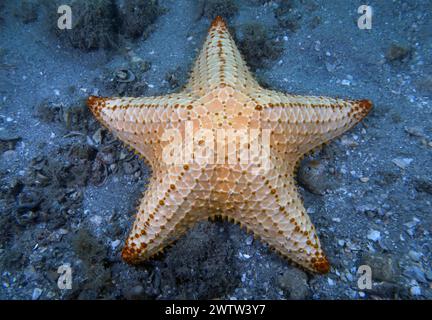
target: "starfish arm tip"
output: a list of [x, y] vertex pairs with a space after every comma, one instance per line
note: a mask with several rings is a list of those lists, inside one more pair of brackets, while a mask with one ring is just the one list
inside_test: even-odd
[[373, 108], [373, 104], [371, 100], [365, 99], [363, 99], [359, 101], [359, 104], [360, 108], [367, 112], [368, 112]]
[[363, 99], [361, 100], [357, 100], [354, 109], [354, 115], [359, 121], [365, 118], [373, 108], [373, 105], [371, 101], [367, 99]]
[[122, 249], [121, 255], [122, 259], [127, 263], [130, 264], [137, 264], [138, 260], [138, 255], [136, 254], [134, 249], [127, 246], [127, 245]]
[[226, 26], [226, 23], [222, 17], [218, 15], [219, 16], [216, 16], [214, 20], [213, 20], [211, 24], [211, 29], [212, 27], [221, 26]]
[[98, 104], [98, 101], [102, 98], [95, 96], [92, 95], [87, 98], [87, 105], [91, 108]]
[[313, 265], [315, 273], [316, 272], [320, 274], [327, 274], [330, 270], [330, 264], [328, 260], [324, 255], [323, 257], [320, 257]]
[[94, 96], [89, 96], [87, 99], [87, 105], [92, 113], [97, 117], [99, 116], [100, 112], [103, 107], [105, 103], [106, 98]]

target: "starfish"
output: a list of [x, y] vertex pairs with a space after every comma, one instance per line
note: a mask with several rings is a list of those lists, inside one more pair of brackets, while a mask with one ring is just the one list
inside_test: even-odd
[[[296, 167], [305, 154], [351, 128], [368, 114], [372, 106], [370, 100], [351, 100], [287, 94], [262, 88], [253, 77], [235, 44], [223, 19], [218, 17], [212, 22], [202, 50], [196, 60], [189, 81], [181, 92], [162, 96], [132, 98], [124, 97], [111, 98], [90, 96], [87, 103], [95, 117], [121, 140], [149, 163], [153, 171], [152, 177], [138, 208], [137, 216], [122, 252], [122, 257], [127, 263], [136, 264], [154, 256], [176, 240], [198, 221], [221, 216], [238, 223], [290, 261], [312, 272], [325, 273], [329, 271], [330, 265], [321, 247], [316, 230], [306, 212], [296, 187], [295, 178]], [[229, 147], [227, 140], [221, 138], [224, 132], [247, 134], [251, 139], [233, 143], [266, 161], [226, 161], [227, 158], [241, 160]], [[260, 153], [252, 153], [251, 144], [259, 140], [263, 146]], [[211, 150], [218, 161], [197, 161], [203, 159], [200, 155], [209, 155]], [[183, 155], [180, 162], [166, 161], [167, 155]], [[200, 130], [214, 135], [204, 142]], [[208, 145], [218, 137], [216, 151]], [[166, 140], [166, 133], [174, 130], [178, 133]], [[203, 143], [205, 151], [197, 150]], [[265, 149], [266, 133], [269, 138]], [[192, 152], [186, 160], [187, 151]]]

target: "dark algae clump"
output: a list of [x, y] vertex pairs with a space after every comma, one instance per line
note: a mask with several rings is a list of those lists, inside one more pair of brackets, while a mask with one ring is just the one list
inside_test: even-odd
[[402, 45], [396, 43], [392, 43], [387, 50], [386, 53], [385, 58], [386, 56], [387, 61], [391, 63], [404, 62], [408, 61], [411, 57], [412, 53], [412, 49], [410, 47]]
[[88, 110], [83, 101], [78, 101], [75, 103], [66, 106], [66, 105], [59, 103], [54, 103], [48, 100], [45, 100], [35, 107], [34, 115], [42, 121], [46, 123], [52, 124], [56, 123], [64, 125], [64, 129], [69, 130], [73, 130], [86, 132], [88, 129], [90, 117], [89, 119], [90, 114]]
[[274, 2], [278, 5], [274, 10], [274, 15], [277, 21], [279, 26], [282, 30], [286, 30], [294, 33], [302, 28], [307, 26], [314, 29], [321, 24], [321, 17], [316, 15], [319, 11], [316, 1], [310, 0], [280, 0]]
[[253, 70], [264, 66], [266, 61], [275, 59], [279, 57], [283, 50], [282, 46], [277, 42], [271, 39], [270, 33], [261, 23], [250, 23], [241, 28], [238, 42], [240, 50], [244, 56], [249, 66], [251, 66]]
[[[63, 2], [48, 2], [46, 6], [48, 11], [49, 21], [51, 28], [60, 39], [73, 47], [87, 51], [103, 48], [103, 49], [118, 48], [122, 48], [121, 37], [124, 36], [131, 38], [147, 37], [152, 30], [151, 26], [164, 11], [159, 5], [157, 0], [146, 0], [142, 1], [134, 0], [126, 0], [120, 5], [116, 1], [110, 0], [96, 0], [92, 1], [82, 0], [72, 0]], [[73, 14], [72, 25], [72, 29], [59, 29], [57, 25], [58, 14], [57, 9], [60, 4], [65, 4], [70, 6]]]
[[[236, 286], [240, 280], [240, 271], [233, 267], [235, 264], [235, 244], [229, 237], [226, 230], [221, 232], [219, 230], [223, 225], [223, 223], [217, 223], [209, 224], [201, 223], [195, 229], [196, 233], [182, 238], [170, 249], [165, 258], [166, 266], [161, 268], [162, 278], [162, 285], [168, 284], [177, 288], [175, 298], [215, 299], [223, 297], [230, 293]], [[231, 265], [229, 269], [223, 266]]]
[[86, 229], [80, 229], [72, 239], [72, 246], [79, 259], [82, 260], [82, 269], [86, 276], [83, 282], [79, 284], [72, 294], [73, 298], [84, 299], [92, 299], [103, 298], [107, 296], [107, 292], [112, 285], [111, 272], [106, 259], [106, 247]]
[[133, 38], [137, 38], [142, 36], [146, 39], [150, 31], [151, 26], [156, 20], [164, 11], [159, 5], [158, 0], [125, 0], [123, 7], [119, 10], [121, 11], [120, 16], [122, 23], [123, 33], [127, 36]]
[[14, 11], [14, 15], [18, 18], [25, 24], [33, 22], [37, 20], [38, 18], [38, 6], [35, 0], [21, 0], [18, 5], [15, 9]]
[[296, 32], [300, 28], [301, 20], [302, 16], [300, 12], [296, 10], [295, 6], [296, 4], [294, 0], [279, 0], [279, 5], [274, 11], [275, 16], [281, 28], [289, 30], [292, 32]]
[[200, 15], [205, 17], [209, 19], [214, 19], [217, 15], [227, 19], [232, 17], [236, 15], [238, 11], [238, 7], [235, 1], [231, 0], [199, 0], [198, 4], [200, 13]]
[[66, 29], [62, 30], [58, 28], [57, 23], [58, 16], [57, 11], [58, 3], [49, 3], [48, 8], [50, 17], [49, 21], [52, 26], [52, 30], [64, 41], [68, 43], [75, 48], [82, 49], [87, 51], [102, 48], [109, 48], [116, 47], [117, 39], [117, 10], [112, 0], [96, 0], [92, 1], [82, 0], [73, 0], [62, 4], [66, 4], [70, 6], [73, 12], [72, 29], [68, 30]]

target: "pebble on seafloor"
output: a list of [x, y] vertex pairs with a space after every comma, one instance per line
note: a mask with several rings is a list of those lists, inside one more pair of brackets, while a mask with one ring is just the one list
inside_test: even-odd
[[327, 171], [326, 168], [322, 162], [315, 160], [311, 160], [302, 165], [299, 170], [298, 175], [298, 179], [300, 184], [309, 191], [315, 194], [320, 195], [324, 195], [327, 189], [331, 189], [332, 184], [331, 183], [330, 176]]
[[287, 296], [291, 299], [295, 300], [299, 300], [307, 298], [310, 293], [310, 289], [307, 280], [307, 276], [302, 270], [292, 268], [285, 271], [278, 279], [278, 283], [280, 287]]

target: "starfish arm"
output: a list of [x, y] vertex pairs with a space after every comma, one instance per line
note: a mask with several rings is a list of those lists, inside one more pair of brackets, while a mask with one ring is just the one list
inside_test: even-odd
[[290, 95], [268, 90], [261, 90], [263, 91], [253, 96], [254, 101], [262, 108], [261, 119], [264, 127], [269, 127], [275, 129], [273, 137], [277, 140], [280, 147], [279, 150], [286, 156], [292, 154], [296, 154], [300, 156], [347, 131], [360, 121], [368, 114], [372, 107], [372, 103], [368, 100], [345, 100], [326, 97]]
[[235, 43], [229, 32], [225, 23], [221, 17], [217, 17], [212, 23], [207, 37], [202, 50], [196, 61], [191, 74], [191, 77], [185, 89], [187, 91], [191, 91], [203, 95], [210, 89], [214, 89], [222, 85], [226, 85], [244, 90], [252, 88], [259, 88], [258, 84], [250, 72]]
[[197, 166], [162, 166], [154, 175], [139, 205], [137, 215], [131, 231], [122, 252], [122, 258], [127, 262], [133, 264], [139, 263], [152, 257], [176, 240], [183, 234], [197, 221], [205, 217], [206, 212], [201, 212], [194, 207], [197, 200], [192, 193], [195, 185], [194, 172], [198, 173]]
[[[292, 176], [281, 176], [274, 170], [268, 172], [264, 179], [260, 183], [252, 185], [254, 195], [256, 203], [251, 203], [249, 208], [242, 208], [236, 212], [233, 218], [241, 223], [256, 236], [266, 243], [284, 257], [307, 269], [315, 272], [324, 273], [328, 272], [330, 267], [326, 257], [323, 252], [313, 224], [307, 214], [300, 198]], [[259, 182], [260, 178], [254, 181]]]
[[190, 94], [171, 94], [173, 95], [151, 97], [135, 98], [108, 98], [89, 96], [87, 103], [91, 111], [102, 124], [136, 152], [144, 157], [153, 165], [162, 151], [162, 147], [160, 139], [167, 129], [175, 129], [179, 127], [179, 122], [187, 119], [187, 110], [196, 99]]

